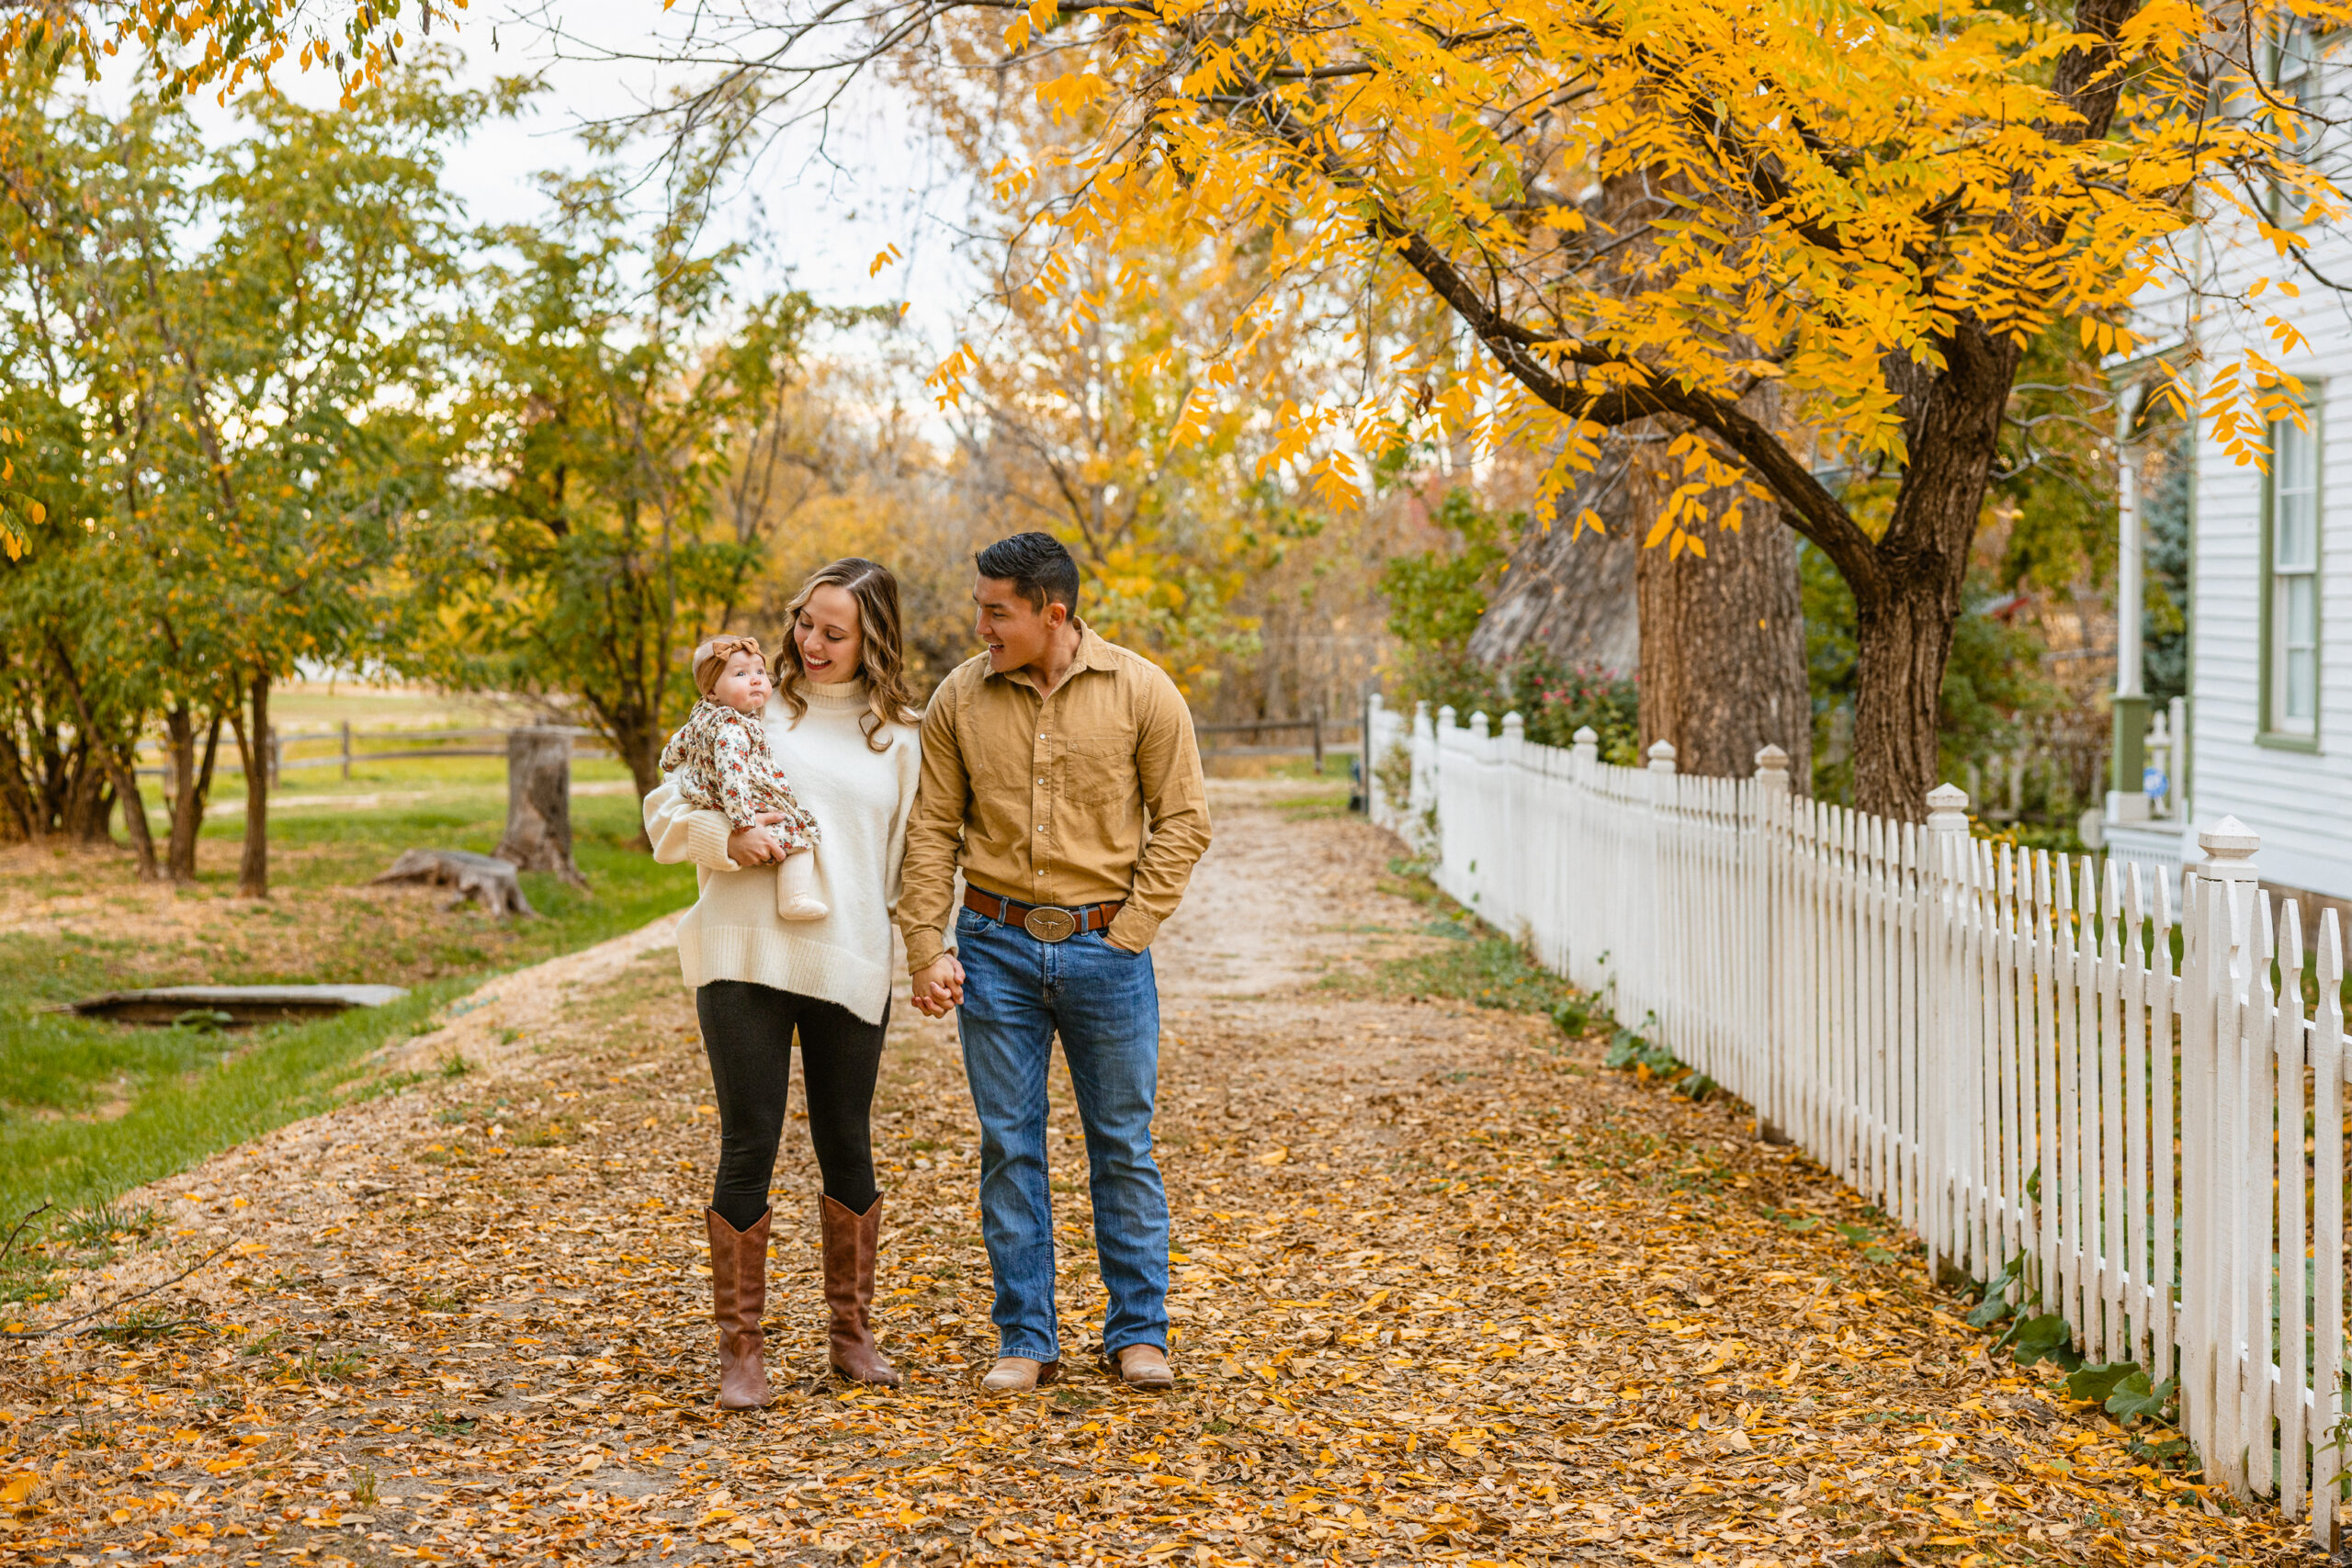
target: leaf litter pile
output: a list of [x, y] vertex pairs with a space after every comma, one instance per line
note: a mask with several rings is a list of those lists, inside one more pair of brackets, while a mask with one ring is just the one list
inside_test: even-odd
[[952, 1031], [899, 1009], [875, 1125], [887, 1204], [876, 1325], [907, 1387], [859, 1392], [824, 1376], [811, 1162], [796, 1122], [779, 1171], [769, 1318], [772, 1409], [716, 1412], [700, 1216], [716, 1133], [691, 1008], [666, 952], [585, 978], [515, 1028], [466, 1018], [476, 1052], [418, 1087], [302, 1123], [131, 1197], [161, 1223], [12, 1327], [37, 1329], [203, 1265], [184, 1280], [59, 1335], [0, 1348], [0, 1557], [37, 1564], [623, 1562], [2262, 1562], [2298, 1556], [2290, 1525], [2152, 1461], [2147, 1423], [2127, 1432], [2041, 1370], [2021, 1371], [1923, 1283], [1918, 1254], [1802, 1156], [1757, 1143], [1736, 1108], [1671, 1094], [1542, 1017], [1409, 994], [1443, 939], [1383, 871], [1396, 846], [1361, 823], [1301, 815], [1221, 785], [1217, 846], [1155, 953], [1165, 997], [1160, 1156], [1175, 1215], [1173, 1395], [1131, 1395], [1091, 1362], [1100, 1312], [1077, 1118], [1057, 1087], [1053, 1148], [1064, 1280], [1064, 1380], [1032, 1395], [989, 1399], [974, 1386], [995, 1348], [975, 1200], [976, 1142]]

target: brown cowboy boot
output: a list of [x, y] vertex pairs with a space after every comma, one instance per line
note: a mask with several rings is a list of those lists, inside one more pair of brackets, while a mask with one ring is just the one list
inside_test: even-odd
[[718, 1404], [721, 1409], [752, 1409], [768, 1405], [770, 1397], [764, 1365], [762, 1321], [765, 1299], [765, 1259], [773, 1212], [764, 1213], [749, 1229], [738, 1232], [718, 1213], [707, 1210], [715, 1316], [718, 1325], [720, 1387]]
[[820, 1197], [825, 1297], [830, 1310], [830, 1362], [834, 1371], [850, 1381], [897, 1388], [902, 1380], [875, 1345], [870, 1324], [881, 1199], [879, 1194], [862, 1216], [825, 1195]]
[[1174, 1380], [1166, 1354], [1159, 1347], [1137, 1343], [1124, 1348], [1114, 1355], [1103, 1357], [1104, 1365], [1127, 1386], [1145, 1392], [1164, 1392], [1172, 1388]]
[[982, 1381], [981, 1388], [988, 1393], [1024, 1393], [1051, 1384], [1059, 1379], [1060, 1364], [1058, 1359], [1042, 1362], [1028, 1358], [999, 1357]]

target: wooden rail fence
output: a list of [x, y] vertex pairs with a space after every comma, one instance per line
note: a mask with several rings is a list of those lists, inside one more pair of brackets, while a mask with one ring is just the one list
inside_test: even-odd
[[[1204, 737], [1248, 735], [1253, 743], [1261, 735], [1307, 733], [1316, 773], [1323, 773], [1328, 746], [1339, 746], [1360, 726], [1352, 723], [1335, 723], [1318, 713], [1301, 719], [1266, 719], [1209, 723], [1194, 722], [1195, 735]], [[1295, 745], [1214, 746], [1205, 750], [1228, 754], [1295, 753]]]
[[[272, 727], [268, 744], [269, 783], [274, 789], [282, 772], [338, 768], [343, 778], [349, 779], [353, 765], [396, 761], [507, 756], [507, 728], [356, 731], [346, 721], [334, 730], [284, 731]], [[568, 726], [574, 756], [611, 754], [607, 744], [591, 729]], [[215, 765], [215, 772], [242, 775], [243, 769], [232, 747], [224, 745]], [[170, 771], [167, 752], [155, 763], [143, 763], [136, 770], [141, 776], [169, 778]], [[333, 750], [288, 756], [289, 749], [329, 746]], [[159, 741], [141, 742], [141, 755], [162, 751]]]

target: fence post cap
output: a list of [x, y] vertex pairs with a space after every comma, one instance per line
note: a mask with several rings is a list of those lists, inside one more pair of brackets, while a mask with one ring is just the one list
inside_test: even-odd
[[1500, 724], [1505, 737], [1517, 739], [1523, 738], [1524, 725], [1524, 716], [1515, 710], [1504, 715]]
[[2225, 816], [2220, 822], [2198, 834], [2198, 843], [2209, 857], [2199, 874], [2211, 879], [2243, 879], [2259, 876], [2251, 860], [2260, 846], [2260, 837], [2233, 816]]
[[1475, 735], [1485, 738], [1489, 732], [1490, 722], [1488, 716], [1482, 709], [1472, 714], [1470, 721], [1470, 728]]
[[1928, 810], [1927, 825], [1931, 829], [1963, 832], [1967, 827], [1968, 793], [1948, 781], [1928, 791], [1925, 798]]
[[1577, 745], [1597, 745], [1599, 735], [1589, 725], [1580, 726], [1572, 733], [1572, 742]]
[[1436, 711], [1435, 719], [1440, 728], [1453, 727], [1456, 722], [1457, 716], [1456, 710], [1450, 705], [1442, 705]]
[[1414, 705], [1414, 714], [1417, 718], [1425, 719], [1430, 716], [1430, 705], [1427, 700], [1418, 700]]
[[1661, 773], [1672, 773], [1676, 771], [1677, 750], [1669, 741], [1660, 739], [1648, 749], [1648, 765], [1651, 771]]
[[1754, 761], [1759, 771], [1786, 772], [1789, 766], [1789, 754], [1776, 744], [1768, 744], [1756, 752]]

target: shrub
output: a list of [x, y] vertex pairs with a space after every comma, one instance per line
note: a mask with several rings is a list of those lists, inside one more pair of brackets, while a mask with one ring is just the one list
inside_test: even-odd
[[1621, 766], [1639, 766], [1638, 686], [1634, 677], [1595, 668], [1561, 666], [1538, 650], [1529, 650], [1511, 670], [1510, 683], [1515, 706], [1525, 721], [1527, 739], [1561, 747], [1571, 746], [1576, 729], [1589, 726], [1598, 733], [1600, 760]]

